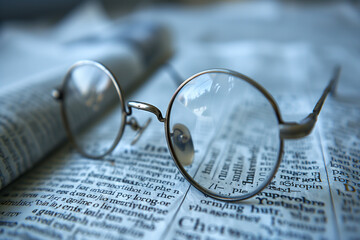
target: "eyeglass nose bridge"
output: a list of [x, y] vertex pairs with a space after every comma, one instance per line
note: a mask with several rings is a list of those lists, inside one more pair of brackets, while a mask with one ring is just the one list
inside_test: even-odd
[[164, 122], [165, 120], [165, 118], [163, 118], [161, 111], [156, 107], [150, 104], [142, 102], [135, 101], [131, 101], [127, 103], [127, 104], [129, 111], [128, 115], [130, 115], [132, 111], [132, 108], [136, 108], [136, 109], [150, 112], [154, 114], [160, 122]]

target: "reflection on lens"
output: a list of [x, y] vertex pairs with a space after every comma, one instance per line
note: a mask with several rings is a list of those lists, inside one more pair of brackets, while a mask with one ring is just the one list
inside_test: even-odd
[[[124, 120], [123, 118], [122, 101], [119, 97], [112, 75], [100, 65], [92, 62], [87, 62], [73, 67], [67, 76], [67, 81], [64, 90], [64, 111], [66, 120], [70, 131], [79, 150], [87, 155], [91, 157], [98, 157], [103, 155], [109, 151], [116, 142]], [[109, 124], [112, 126], [110, 129]]]
[[[250, 83], [233, 74], [225, 72], [207, 72], [196, 77], [183, 86], [174, 98], [170, 111], [169, 119], [170, 143], [178, 163], [185, 169], [186, 173], [202, 187], [213, 193], [224, 197], [241, 198], [258, 191], [270, 181], [276, 167], [280, 152], [279, 122], [275, 110], [263, 93]], [[190, 140], [194, 151], [193, 159], [184, 159], [188, 154], [182, 150], [179, 139]], [[184, 136], [179, 135], [176, 131], [177, 125], [188, 131]]]

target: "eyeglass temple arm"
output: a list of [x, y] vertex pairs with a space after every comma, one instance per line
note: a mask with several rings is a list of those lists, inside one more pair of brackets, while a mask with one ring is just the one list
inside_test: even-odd
[[310, 134], [316, 123], [319, 114], [325, 101], [325, 100], [329, 93], [333, 95], [335, 94], [338, 81], [341, 69], [341, 66], [336, 66], [334, 72], [333, 76], [315, 106], [312, 113], [311, 113], [305, 118], [298, 123], [294, 122], [287, 122], [280, 124], [280, 137], [283, 139], [298, 139], [306, 136]]
[[166, 69], [168, 72], [168, 73], [174, 81], [178, 87], [179, 86], [184, 82], [184, 80], [180, 75], [179, 73], [174, 67], [171, 63], [167, 63], [166, 65]]

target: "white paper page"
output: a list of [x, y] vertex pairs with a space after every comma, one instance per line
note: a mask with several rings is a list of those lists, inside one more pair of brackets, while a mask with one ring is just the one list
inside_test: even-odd
[[323, 119], [320, 126], [321, 132], [321, 141], [324, 154], [326, 161], [326, 167], [331, 187], [331, 193], [334, 203], [335, 213], [341, 236], [345, 239], [357, 239], [359, 232], [359, 212], [360, 214], [359, 189], [360, 176], [359, 167], [359, 140], [360, 105], [350, 103], [343, 99], [339, 95], [338, 100], [330, 100], [328, 108], [324, 108]]

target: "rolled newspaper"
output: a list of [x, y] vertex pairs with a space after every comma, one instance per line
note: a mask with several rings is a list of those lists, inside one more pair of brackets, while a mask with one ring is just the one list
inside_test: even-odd
[[[60, 85], [69, 65], [65, 65], [42, 73], [18, 84], [0, 90], [0, 189], [30, 168], [38, 161], [65, 140], [65, 131], [61, 119], [59, 106], [52, 98], [50, 92], [56, 87]], [[171, 54], [171, 46], [167, 29], [155, 23], [127, 22], [98, 34], [66, 43], [69, 48], [83, 47], [87, 45], [99, 49], [95, 54], [89, 55], [87, 59], [99, 61], [108, 67], [117, 78], [125, 95], [149, 76], [152, 72], [169, 58]]]

